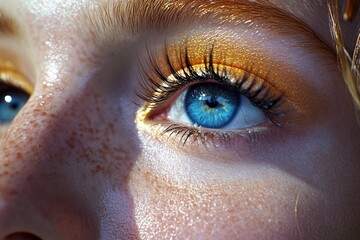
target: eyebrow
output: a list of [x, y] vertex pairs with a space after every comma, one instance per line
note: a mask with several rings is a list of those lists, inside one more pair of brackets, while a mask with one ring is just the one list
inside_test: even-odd
[[15, 20], [11, 18], [7, 15], [0, 9], [0, 35], [9, 35], [14, 36], [18, 35], [18, 25], [16, 24]]
[[274, 5], [265, 0], [250, 1], [246, 0], [178, 0], [174, 1], [162, 0], [136, 0], [132, 1], [121, 1], [107, 2], [100, 5], [95, 9], [83, 9], [81, 16], [81, 21], [85, 21], [90, 27], [89, 29], [91, 37], [95, 42], [101, 41], [116, 42], [120, 35], [123, 38], [139, 35], [162, 32], [168, 29], [182, 27], [195, 22], [200, 23], [221, 24], [225, 23], [236, 24], [257, 21], [266, 29], [274, 30], [276, 34], [285, 36], [302, 34], [307, 36], [309, 40], [303, 42], [301, 47], [315, 47], [324, 52], [331, 55], [335, 54], [331, 47], [313, 30], [306, 24], [295, 16], [278, 8]]

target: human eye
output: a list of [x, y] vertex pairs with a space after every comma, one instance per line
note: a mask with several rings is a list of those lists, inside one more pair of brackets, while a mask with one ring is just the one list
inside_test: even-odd
[[32, 86], [26, 81], [24, 76], [21, 73], [17, 72], [13, 65], [7, 62], [0, 65], [0, 125], [4, 125], [10, 123], [16, 116], [28, 100], [32, 91]]
[[[251, 101], [236, 90], [222, 85], [211, 82], [205, 82], [197, 84], [191, 86], [187, 89], [171, 104], [168, 116], [168, 120], [205, 128], [216, 129], [240, 129], [257, 125], [266, 122], [267, 120], [266, 114], [258, 107], [254, 106]], [[261, 87], [258, 91], [262, 91]], [[253, 94], [257, 95], [258, 93]]]
[[193, 61], [194, 53], [190, 53], [185, 43], [183, 47], [170, 54], [166, 45], [163, 55], [164, 63], [159, 64], [153, 59], [149, 62], [156, 77], [149, 75], [144, 80], [143, 87], [139, 95], [147, 102], [146, 106], [140, 110], [144, 123], [159, 129], [161, 135], [167, 134], [169, 138], [177, 139], [181, 144], [197, 141], [204, 143], [210, 140], [216, 143], [230, 140], [237, 137], [247, 139], [254, 139], [256, 134], [271, 128], [280, 128], [287, 123], [285, 114], [294, 110], [289, 100], [266, 79], [266, 74], [262, 75], [257, 73], [257, 69], [249, 64], [241, 68], [233, 66], [225, 61], [226, 56], [218, 56], [214, 54], [216, 43], [208, 47], [201, 54], [202, 61]]

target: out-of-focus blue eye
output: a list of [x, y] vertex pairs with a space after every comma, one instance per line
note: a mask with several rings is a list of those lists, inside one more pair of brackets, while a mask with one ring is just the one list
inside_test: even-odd
[[238, 93], [230, 90], [218, 84], [210, 83], [204, 83], [191, 86], [187, 92], [185, 99], [185, 109], [187, 114], [194, 124], [205, 127], [210, 128], [219, 128], [223, 127], [227, 124], [233, 119], [236, 114], [240, 104], [240, 97]]
[[191, 86], [179, 96], [171, 106], [168, 115], [168, 119], [177, 122], [213, 129], [241, 129], [255, 126], [268, 121], [268, 119], [264, 112], [258, 107], [254, 106], [249, 99], [238, 92], [220, 84], [208, 82], [196, 84]]
[[29, 95], [23, 91], [20, 90], [15, 88], [7, 88], [7, 89], [0, 91], [0, 124], [5, 123], [11, 122], [27, 101], [29, 97]]

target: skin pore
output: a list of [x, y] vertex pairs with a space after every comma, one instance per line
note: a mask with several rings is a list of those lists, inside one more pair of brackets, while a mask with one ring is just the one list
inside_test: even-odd
[[[29, 234], [45, 239], [359, 239], [360, 232], [360, 161], [360, 130], [357, 124], [351, 99], [339, 71], [328, 25], [326, 1], [310, 1], [180, 0], [129, 0], [125, 1], [105, 0], [67, 0], [1, 0], [0, 5], [0, 74], [7, 71], [9, 80], [2, 83], [28, 92], [31, 96], [12, 122], [0, 124], [0, 239], [31, 239]], [[154, 98], [153, 88], [145, 82], [163, 83], [156, 69], [166, 76], [173, 74], [168, 63], [180, 74], [187, 56], [192, 66], [207, 66], [204, 59], [211, 58], [216, 65], [225, 66], [230, 79], [238, 79], [248, 72], [270, 89], [269, 94], [283, 96], [274, 116], [280, 127], [270, 121], [243, 129], [222, 130], [200, 129], [167, 116], [169, 108], [190, 84], [183, 86], [165, 100], [153, 105], [146, 101]], [[353, 23], [343, 23], [346, 48], [352, 52], [360, 21], [359, 14]], [[164, 131], [172, 123], [181, 124], [182, 129], [197, 131], [184, 141], [185, 132]]]

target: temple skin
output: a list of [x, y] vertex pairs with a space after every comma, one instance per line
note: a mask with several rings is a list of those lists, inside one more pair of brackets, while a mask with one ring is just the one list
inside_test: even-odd
[[[12, 66], [33, 88], [30, 99], [12, 122], [0, 126], [0, 239], [31, 239], [30, 233], [42, 239], [307, 239], [359, 239], [360, 163], [360, 130], [355, 119], [352, 101], [339, 72], [329, 29], [325, 1], [279, 1], [197, 1], [181, 0], [171, 1], [59, 0], [0, 0], [0, 71], [5, 71], [3, 62], [11, 62]], [[257, 69], [256, 74], [267, 76], [267, 81], [286, 97], [286, 101], [296, 109], [287, 114], [285, 127], [277, 128], [269, 122], [259, 129], [260, 133], [255, 142], [248, 142], [241, 135], [234, 135], [230, 145], [219, 142], [200, 145], [193, 140], [183, 145], [171, 137], [152, 130], [146, 121], [138, 121], [139, 111], [145, 103], [137, 98], [136, 92], [141, 76], [141, 60], [148, 58], [147, 47], [162, 49], [165, 40], [172, 40], [177, 47], [185, 36], [194, 47], [203, 48], [209, 42], [216, 40], [219, 52], [232, 53], [233, 67], [250, 65]], [[351, 24], [343, 23], [346, 46], [351, 53], [360, 20], [357, 15]], [[266, 13], [260, 9], [272, 9]], [[198, 8], [185, 7], [202, 5]]]

